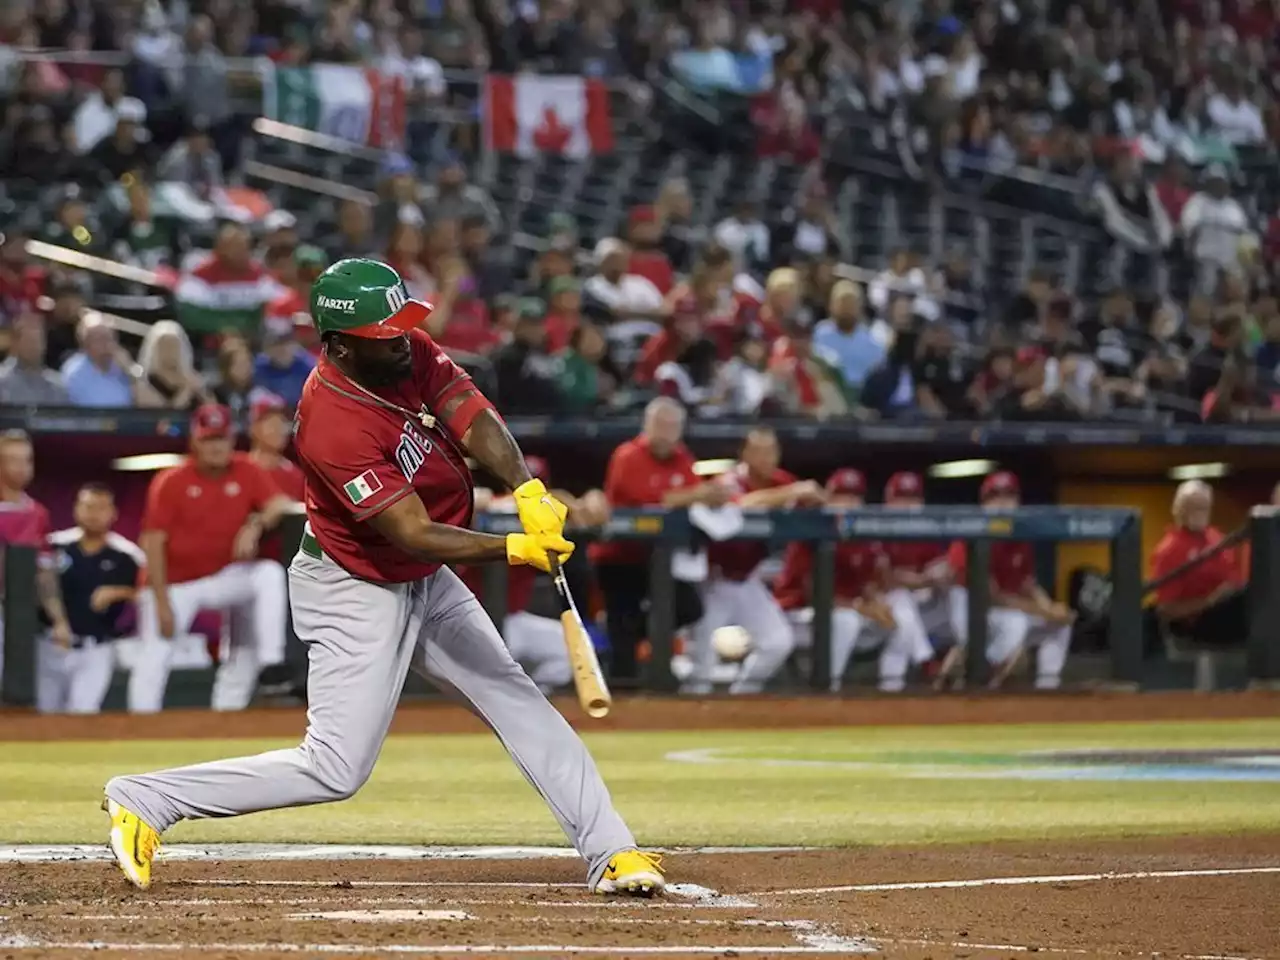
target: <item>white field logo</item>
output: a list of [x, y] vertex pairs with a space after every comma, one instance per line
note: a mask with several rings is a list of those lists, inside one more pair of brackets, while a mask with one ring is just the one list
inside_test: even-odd
[[346, 482], [343, 486], [344, 491], [354, 505], [359, 505], [369, 499], [383, 489], [383, 485], [371, 469]]

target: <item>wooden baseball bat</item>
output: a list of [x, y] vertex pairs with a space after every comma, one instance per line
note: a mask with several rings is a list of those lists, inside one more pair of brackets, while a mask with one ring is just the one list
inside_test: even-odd
[[560, 618], [564, 634], [564, 638], [573, 672], [574, 684], [581, 707], [588, 716], [599, 719], [607, 715], [611, 706], [612, 698], [584, 623], [571, 593], [562, 568], [557, 558], [553, 554], [550, 558], [551, 571], [562, 611]]

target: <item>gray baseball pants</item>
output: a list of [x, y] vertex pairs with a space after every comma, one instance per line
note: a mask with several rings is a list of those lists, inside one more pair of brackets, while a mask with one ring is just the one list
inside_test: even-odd
[[569, 840], [588, 863], [588, 883], [594, 887], [615, 852], [635, 847], [634, 838], [612, 805], [610, 795], [584, 743], [510, 655], [479, 601], [450, 569], [444, 568], [421, 581], [387, 586], [356, 579], [326, 557], [321, 560], [299, 552], [288, 573], [295, 630], [309, 648], [307, 730], [299, 747], [110, 780], [106, 794], [161, 832], [182, 820], [233, 816], [264, 810], [343, 800], [352, 796], [370, 776], [390, 725], [408, 670], [412, 668], [447, 695], [465, 704], [493, 730], [524, 775], [548, 805]]

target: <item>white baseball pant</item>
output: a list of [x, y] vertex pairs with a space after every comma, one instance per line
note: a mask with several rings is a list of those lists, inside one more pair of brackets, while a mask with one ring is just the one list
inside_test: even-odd
[[522, 611], [506, 616], [503, 626], [503, 636], [512, 657], [522, 666], [544, 694], [570, 684], [573, 678], [572, 667], [565, 644], [563, 627], [558, 620]]
[[243, 815], [252, 812], [344, 800], [352, 796], [370, 776], [386, 736], [410, 668], [448, 696], [466, 706], [490, 727], [588, 865], [588, 883], [597, 883], [614, 853], [635, 847], [635, 839], [611, 803], [611, 798], [584, 743], [513, 659], [477, 598], [447, 566], [417, 582], [382, 584], [356, 579], [330, 560], [298, 552], [289, 570], [290, 598], [296, 632], [308, 648], [308, 707], [306, 736], [297, 747], [155, 772], [114, 778], [106, 786], [107, 796], [134, 812], [155, 829], [165, 831], [179, 821]]
[[57, 644], [46, 634], [39, 639], [37, 647], [36, 704], [39, 713], [96, 714], [100, 711], [111, 682], [115, 666], [115, 651], [111, 641], [86, 640], [85, 645], [78, 648], [66, 648]]
[[[232, 641], [217, 670], [211, 704], [215, 710], [240, 710], [249, 704], [260, 668], [283, 662], [285, 653], [287, 592], [284, 567], [272, 560], [257, 560], [231, 564], [211, 576], [169, 586], [168, 593], [173, 612], [176, 636], [186, 634], [199, 610], [218, 609], [229, 615]], [[172, 655], [171, 643], [159, 634], [154, 593], [146, 587], [138, 595], [139, 658], [130, 676], [128, 687], [128, 710], [135, 713], [157, 712], [162, 708]]]
[[703, 586], [704, 614], [692, 633], [695, 646], [696, 679], [708, 685], [718, 658], [711, 641], [711, 634], [720, 627], [740, 625], [751, 635], [751, 649], [743, 661], [737, 677], [728, 690], [732, 694], [748, 694], [761, 692], [768, 681], [781, 670], [795, 647], [795, 637], [788, 619], [770, 590], [761, 580], [752, 577], [742, 581], [715, 578]]
[[[1011, 608], [993, 607], [988, 614], [988, 641], [986, 655], [988, 662], [994, 665], [1004, 663], [1026, 647], [1036, 647], [1036, 669], [1035, 688], [1045, 690], [1057, 689], [1061, 683], [1061, 675], [1070, 646], [1071, 628], [1069, 624], [1055, 624], [1042, 617]], [[959, 645], [964, 646], [967, 641], [968, 615], [968, 591], [961, 587], [952, 587], [951, 594], [952, 629]]]
[[884, 692], [899, 692], [904, 689], [907, 671], [911, 665], [925, 662], [933, 657], [933, 650], [916, 602], [907, 590], [894, 590], [886, 594], [884, 599], [894, 618], [895, 628], [886, 628], [850, 607], [837, 607], [832, 614], [831, 691], [840, 690], [850, 660], [855, 651], [880, 649], [878, 688]]

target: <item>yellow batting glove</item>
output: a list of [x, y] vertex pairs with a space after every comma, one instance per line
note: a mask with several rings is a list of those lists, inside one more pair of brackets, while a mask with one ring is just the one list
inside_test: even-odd
[[576, 545], [559, 535], [545, 535], [521, 533], [513, 533], [506, 536], [506, 547], [508, 563], [513, 566], [528, 565], [544, 572], [550, 572], [549, 553], [555, 553], [562, 565], [572, 554]]
[[513, 492], [519, 518], [525, 534], [561, 536], [563, 533], [567, 512], [567, 506], [548, 492], [541, 480], [532, 479], [520, 485]]

